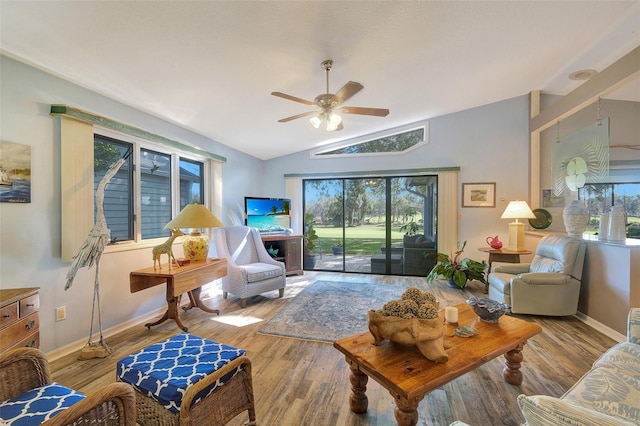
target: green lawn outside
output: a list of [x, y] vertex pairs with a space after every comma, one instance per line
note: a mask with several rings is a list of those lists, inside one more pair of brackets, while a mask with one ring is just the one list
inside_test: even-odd
[[[380, 249], [385, 241], [385, 230], [384, 226], [370, 225], [362, 225], [360, 226], [346, 228], [346, 252], [350, 254], [373, 254], [380, 253]], [[321, 244], [323, 252], [329, 252], [332, 246], [342, 241], [342, 235], [343, 229], [336, 227], [323, 227], [315, 226], [316, 233], [319, 238], [314, 243]], [[393, 227], [391, 235], [393, 244], [401, 244], [404, 232], [399, 230], [399, 227]]]

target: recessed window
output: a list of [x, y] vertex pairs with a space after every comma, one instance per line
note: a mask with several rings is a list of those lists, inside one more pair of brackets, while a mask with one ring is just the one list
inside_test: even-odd
[[313, 152], [312, 156], [320, 157], [327, 156], [337, 156], [380, 153], [384, 154], [395, 153], [402, 153], [419, 145], [426, 142], [426, 127], [418, 128], [374, 139], [348, 144], [342, 143], [340, 147]]

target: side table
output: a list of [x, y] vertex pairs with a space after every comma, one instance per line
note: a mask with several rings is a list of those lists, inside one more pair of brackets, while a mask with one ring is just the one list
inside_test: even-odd
[[152, 267], [130, 272], [130, 292], [132, 293], [165, 283], [166, 287], [167, 310], [163, 316], [155, 322], [144, 324], [148, 328], [157, 325], [169, 319], [174, 319], [179, 328], [186, 332], [188, 328], [180, 321], [178, 307], [183, 293], [188, 293], [191, 304], [183, 310], [186, 310], [197, 307], [206, 312], [219, 314], [219, 310], [208, 308], [200, 299], [201, 286], [227, 275], [227, 259], [207, 259], [205, 260], [192, 262], [183, 266], [173, 266], [171, 270], [167, 267], [159, 268]]
[[[515, 251], [502, 248], [503, 249], [496, 249], [489, 247], [482, 247], [478, 250], [489, 254], [488, 262], [489, 268], [488, 266], [487, 276], [491, 271], [493, 261], [499, 262], [510, 263], [520, 263], [520, 255], [529, 255], [533, 253], [528, 250], [519, 250]], [[489, 292], [488, 291], [488, 282], [485, 286], [485, 293]]]

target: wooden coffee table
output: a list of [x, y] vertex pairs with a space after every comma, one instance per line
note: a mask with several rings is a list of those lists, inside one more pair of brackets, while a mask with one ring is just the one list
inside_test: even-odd
[[[414, 347], [404, 346], [385, 340], [378, 346], [373, 345], [374, 339], [368, 331], [338, 340], [334, 343], [334, 347], [344, 354], [351, 371], [352, 392], [349, 401], [352, 412], [361, 414], [366, 412], [368, 405], [366, 385], [370, 376], [391, 393], [395, 400], [396, 406], [394, 413], [398, 426], [415, 426], [418, 421], [418, 405], [426, 394], [495, 358], [503, 354], [506, 359], [506, 365], [503, 370], [503, 377], [507, 383], [518, 385], [522, 383], [521, 363], [523, 359], [522, 351], [527, 339], [541, 332], [541, 326], [508, 316], [501, 317], [498, 323], [481, 322], [468, 304], [459, 304], [459, 325], [467, 325], [477, 329], [478, 334], [467, 339], [453, 335], [456, 326], [445, 325], [445, 336], [444, 343], [449, 359], [447, 363], [437, 364], [428, 360]], [[440, 317], [445, 314], [441, 310]]]

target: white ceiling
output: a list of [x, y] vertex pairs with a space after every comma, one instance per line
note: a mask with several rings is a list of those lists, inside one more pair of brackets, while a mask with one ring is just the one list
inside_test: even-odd
[[[534, 90], [565, 95], [581, 83], [567, 79], [569, 74], [580, 69], [602, 70], [640, 44], [640, 2], [634, 1], [307, 1], [164, 1], [0, 1], [1, 52], [129, 105], [185, 127], [263, 160], [522, 95]], [[350, 79], [365, 85], [346, 105], [391, 109], [387, 118], [345, 115], [343, 131], [331, 133], [313, 128], [305, 118], [281, 124], [276, 120], [313, 109], [307, 106], [269, 95], [273, 90], [310, 100], [325, 91], [325, 77], [319, 63], [332, 58], [331, 87], [333, 94]], [[628, 90], [617, 95], [629, 99]], [[640, 94], [637, 83], [631, 93]]]

